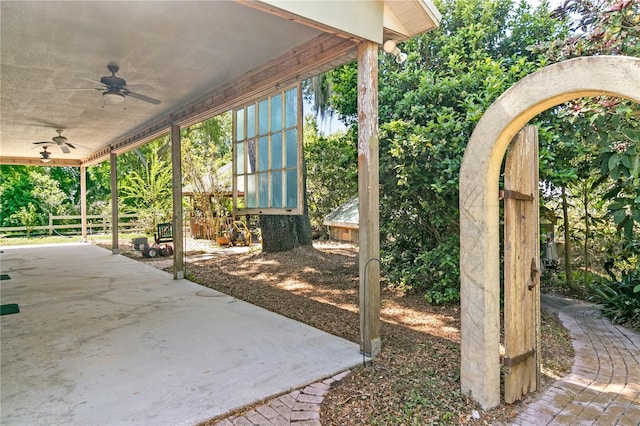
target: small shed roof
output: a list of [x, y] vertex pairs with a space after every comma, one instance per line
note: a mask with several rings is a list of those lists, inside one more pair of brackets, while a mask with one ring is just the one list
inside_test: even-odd
[[323, 222], [324, 226], [333, 226], [356, 229], [359, 229], [359, 200], [357, 196], [354, 196], [326, 216]]

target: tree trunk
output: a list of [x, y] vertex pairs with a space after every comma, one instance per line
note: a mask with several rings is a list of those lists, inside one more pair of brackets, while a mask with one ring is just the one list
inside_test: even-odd
[[[310, 224], [306, 191], [305, 189], [304, 194], [304, 211], [303, 215], [259, 215], [262, 238], [262, 251], [266, 253], [274, 253], [288, 251], [300, 246], [312, 246], [312, 229]], [[303, 186], [306, 190], [306, 165], [303, 161]]]
[[574, 286], [572, 272], [570, 257], [570, 233], [569, 226], [568, 209], [568, 205], [566, 191], [566, 187], [563, 186], [561, 194], [562, 200], [562, 205], [564, 225], [564, 266], [567, 286], [571, 289], [574, 289]]
[[589, 234], [590, 230], [589, 225], [589, 216], [588, 205], [589, 201], [588, 192], [588, 185], [586, 179], [583, 184], [583, 189], [584, 193], [583, 195], [584, 209], [585, 225], [584, 248], [584, 279], [583, 284], [584, 288], [588, 288], [589, 280], [589, 270], [590, 262], [588, 249], [589, 245]]
[[312, 246], [311, 226], [306, 209], [305, 214], [293, 216], [289, 215], [260, 215], [260, 224], [262, 235], [262, 251], [268, 253], [273, 253], [287, 251], [300, 246]]

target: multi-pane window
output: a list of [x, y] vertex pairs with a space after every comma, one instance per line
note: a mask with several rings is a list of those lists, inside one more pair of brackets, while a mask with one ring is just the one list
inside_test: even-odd
[[301, 87], [298, 85], [234, 110], [234, 207], [239, 214], [302, 214], [302, 183]]

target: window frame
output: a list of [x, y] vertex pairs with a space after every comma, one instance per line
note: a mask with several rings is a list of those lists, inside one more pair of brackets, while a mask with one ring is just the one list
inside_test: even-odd
[[[232, 109], [232, 135], [232, 176], [233, 212], [234, 216], [251, 214], [268, 215], [301, 215], [304, 211], [304, 187], [303, 116], [302, 84], [298, 83], [267, 95], [258, 97], [247, 103]], [[295, 167], [287, 167], [287, 136], [292, 130], [296, 130], [296, 150]], [[296, 123], [287, 127], [287, 93], [295, 89], [296, 99]], [[281, 135], [280, 140], [281, 157], [279, 158], [281, 167], [272, 169], [273, 153], [273, 135]], [[288, 178], [295, 169], [296, 175], [295, 206], [287, 206], [288, 195], [294, 195], [287, 191]], [[273, 99], [280, 96], [280, 113], [281, 124], [279, 129], [274, 131], [271, 127], [273, 123]], [[273, 207], [273, 179], [276, 174], [280, 174], [280, 207]], [[250, 178], [254, 181], [255, 199], [255, 206], [247, 207], [248, 187]], [[267, 118], [268, 127], [265, 134], [260, 118], [262, 111], [260, 107], [265, 101], [268, 107]], [[265, 139], [267, 143], [267, 169], [264, 168], [264, 160], [260, 155], [261, 143]], [[242, 145], [242, 168], [238, 170], [238, 145]], [[261, 191], [260, 181], [266, 175], [266, 194]], [[253, 109], [253, 127], [249, 122], [249, 109]], [[243, 191], [239, 191], [238, 184], [239, 177], [243, 182]], [[238, 111], [242, 111], [241, 116], [243, 123], [238, 122]], [[248, 129], [253, 128], [254, 132], [249, 138]], [[238, 140], [240, 123], [242, 132]], [[248, 148], [253, 144], [253, 154]], [[240, 199], [243, 205], [239, 206]]]

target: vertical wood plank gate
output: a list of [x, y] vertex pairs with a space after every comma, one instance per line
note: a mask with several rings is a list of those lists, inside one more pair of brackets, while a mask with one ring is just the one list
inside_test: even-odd
[[504, 402], [511, 403], [538, 389], [540, 382], [540, 270], [538, 180], [538, 134], [536, 126], [527, 126], [514, 138], [509, 147], [505, 164], [504, 187], [502, 194], [504, 201], [504, 340], [505, 352], [503, 364], [505, 391]]

